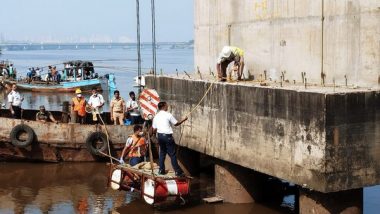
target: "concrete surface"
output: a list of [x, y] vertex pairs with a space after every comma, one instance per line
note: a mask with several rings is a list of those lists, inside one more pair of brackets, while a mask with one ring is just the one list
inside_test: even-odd
[[279, 80], [281, 71], [285, 71], [285, 79], [292, 81], [302, 82], [301, 72], [305, 72], [308, 82], [321, 84], [322, 71], [326, 77], [326, 83], [332, 84], [334, 80], [337, 85], [344, 85], [347, 77], [348, 84], [369, 87], [380, 87], [380, 0], [280, 0], [195, 0], [194, 6], [195, 44], [194, 54], [195, 60], [195, 68], [199, 67], [201, 73], [207, 73], [211, 70], [215, 71], [216, 58], [224, 45], [230, 45], [241, 47], [245, 52], [245, 60], [250, 72], [256, 79], [266, 70], [270, 78]]
[[331, 214], [335, 213], [348, 214], [359, 214], [363, 213], [363, 189], [356, 189], [339, 192], [329, 193], [325, 194], [313, 191], [303, 190], [301, 188], [299, 198], [299, 213], [304, 214], [316, 214], [314, 213], [323, 214]]
[[215, 194], [223, 199], [224, 202], [235, 203], [250, 203], [255, 202], [255, 195], [251, 194], [259, 191], [255, 188], [259, 185], [255, 185], [255, 181], [250, 175], [253, 173], [247, 173], [247, 170], [239, 170], [239, 168], [220, 165], [215, 165]]
[[[329, 93], [301, 91], [277, 88], [249, 86], [238, 84], [223, 84], [215, 83], [203, 102], [193, 113], [188, 121], [179, 128], [175, 128], [177, 144], [205, 154], [279, 178], [292, 182], [301, 186], [323, 192], [333, 192], [380, 184], [380, 91], [369, 91]], [[179, 119], [187, 114], [198, 103], [210, 84], [206, 82], [180, 79], [159, 76], [156, 81], [157, 89], [162, 99], [170, 103], [170, 111]], [[147, 86], [152, 88], [154, 78], [146, 77]], [[182, 140], [178, 141], [181, 128], [183, 132]]]

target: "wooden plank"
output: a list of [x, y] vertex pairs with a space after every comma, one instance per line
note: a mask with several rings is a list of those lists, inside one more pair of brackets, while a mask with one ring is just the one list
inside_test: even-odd
[[219, 203], [223, 202], [223, 199], [217, 196], [212, 197], [204, 198], [202, 200], [207, 203]]
[[135, 174], [140, 176], [144, 176], [149, 178], [151, 179], [158, 178], [163, 180], [182, 179], [180, 178], [187, 179], [191, 179], [193, 178], [189, 176], [181, 177], [175, 176], [175, 173], [171, 171], [164, 175], [158, 174], [159, 169], [158, 168], [153, 170], [153, 175], [152, 172], [150, 169], [139, 169], [132, 167], [127, 164], [123, 164], [125, 165], [117, 165], [116, 168], [118, 168], [124, 171], [127, 171]]

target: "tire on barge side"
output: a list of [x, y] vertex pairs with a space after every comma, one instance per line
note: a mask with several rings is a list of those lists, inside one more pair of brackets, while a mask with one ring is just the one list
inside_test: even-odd
[[[14, 147], [25, 148], [31, 145], [35, 139], [35, 135], [34, 130], [29, 126], [24, 124], [20, 124], [13, 127], [13, 128], [10, 133], [10, 137], [12, 145], [16, 146]], [[20, 140], [19, 138], [21, 133], [26, 133], [27, 135], [26, 140]]]
[[107, 137], [105, 133], [101, 132], [93, 132], [87, 137], [86, 142], [86, 147], [89, 152], [93, 155], [98, 156], [103, 156], [100, 152], [107, 153], [108, 146]]

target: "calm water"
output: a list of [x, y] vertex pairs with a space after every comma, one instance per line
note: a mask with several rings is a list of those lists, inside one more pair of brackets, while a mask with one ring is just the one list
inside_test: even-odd
[[196, 214], [230, 213], [234, 211], [240, 211], [237, 213], [266, 213], [271, 214], [282, 213], [273, 209], [256, 204], [236, 205], [227, 204], [207, 205], [199, 203], [199, 199], [212, 191], [211, 182], [208, 178], [195, 179], [192, 188], [194, 197], [188, 206], [155, 209], [141, 201], [135, 193], [116, 191], [107, 188], [107, 179], [108, 167], [103, 163], [78, 163], [64, 164], [22, 163], [0, 163], [0, 213], [29, 213], [33, 214], [44, 213], [50, 213], [54, 214], [65, 213], [132, 213], [136, 214], [151, 213], [198, 213]]
[[[193, 197], [188, 205], [161, 209], [155, 209], [141, 201], [136, 193], [132, 193], [120, 191], [113, 191], [107, 187], [107, 182], [108, 166], [104, 163], [72, 163], [56, 164], [34, 163], [0, 163], [0, 213], [4, 214], [21, 213], [28, 213], [32, 214], [47, 213], [57, 214], [64, 213], [131, 213], [146, 214], [150, 213], [215, 214], [228, 214], [232, 213], [241, 214], [262, 214], [289, 213], [289, 210], [284, 208], [272, 208], [258, 204], [250, 204], [236, 205], [224, 203], [225, 204], [204, 204], [200, 202], [200, 198], [213, 195], [212, 181], [210, 177], [203, 176], [194, 179], [192, 186], [192, 193]], [[365, 205], [365, 213], [378, 213], [379, 209], [379, 187], [366, 188], [364, 195]]]
[[[160, 211], [144, 204], [141, 200], [136, 200], [137, 196], [133, 194], [109, 190], [106, 187], [107, 166], [101, 163], [57, 164], [5, 163], [0, 163], [0, 213], [107, 213], [111, 211], [123, 213], [195, 213], [199, 214], [226, 213], [277, 213], [281, 212], [264, 206], [251, 204], [241, 205], [220, 204], [216, 205], [202, 205], [195, 203], [190, 206], [179, 209]], [[124, 98], [128, 97], [128, 92], [137, 88], [133, 88], [133, 79], [137, 74], [136, 68], [137, 66], [135, 50], [121, 49], [87, 49], [85, 50], [49, 50], [27, 51], [4, 51], [0, 60], [8, 59], [12, 61], [20, 74], [25, 75], [29, 67], [39, 67], [61, 63], [68, 60], [94, 60], [97, 72], [101, 74], [114, 73], [116, 77], [117, 85]], [[164, 73], [174, 73], [176, 69], [189, 71], [193, 71], [193, 49], [159, 49], [157, 53], [158, 69], [162, 69]], [[53, 94], [47, 93], [41, 94], [23, 93], [25, 100], [22, 107], [35, 109], [40, 105], [45, 104], [50, 110], [61, 110], [61, 102], [69, 100], [73, 94]], [[364, 193], [364, 213], [380, 213], [380, 186], [365, 188]], [[195, 180], [199, 187], [196, 191], [199, 196], [209, 196], [213, 188], [209, 186], [210, 180], [202, 178]], [[143, 48], [142, 53], [143, 60], [142, 65], [144, 73], [150, 70], [151, 63], [151, 50]], [[62, 65], [57, 65], [57, 69], [61, 69]]]
[[[133, 78], [137, 76], [137, 65], [136, 50], [130, 49], [115, 48], [113, 49], [89, 49], [67, 50], [43, 50], [21, 51], [3, 51], [3, 55], [0, 56], [0, 60], [10, 60], [14, 65], [20, 75], [25, 76], [29, 67], [46, 67], [49, 65], [56, 65], [60, 71], [63, 67], [63, 62], [70, 60], [89, 60], [94, 62], [95, 70], [101, 75], [111, 73], [115, 73], [117, 87], [124, 98], [128, 98], [128, 93], [133, 90], [137, 93], [137, 88], [133, 87], [135, 84]], [[193, 49], [157, 49], [157, 71], [166, 74], [178, 71], [193, 71]], [[62, 93], [58, 94], [50, 93], [43, 93], [35, 94], [23, 92], [24, 99], [23, 108], [28, 109], [36, 109], [40, 105], [46, 105], [52, 110], [61, 110], [61, 102], [70, 100], [73, 94], [68, 94]], [[150, 49], [142, 49], [142, 73], [148, 73], [151, 68], [152, 62], [152, 54]]]

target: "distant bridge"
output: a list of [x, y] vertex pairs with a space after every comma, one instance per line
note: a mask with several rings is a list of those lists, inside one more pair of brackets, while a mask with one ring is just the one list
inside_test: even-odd
[[[64, 50], [87, 49], [114, 49], [112, 48], [119, 49], [136, 49], [136, 43], [45, 43], [1, 43], [0, 48], [3, 50], [9, 51], [38, 50]], [[158, 49], [192, 49], [194, 45], [190, 42], [175, 42], [173, 43], [158, 43], [157, 46]], [[149, 43], [142, 43], [140, 48], [151, 48], [153, 44]]]

